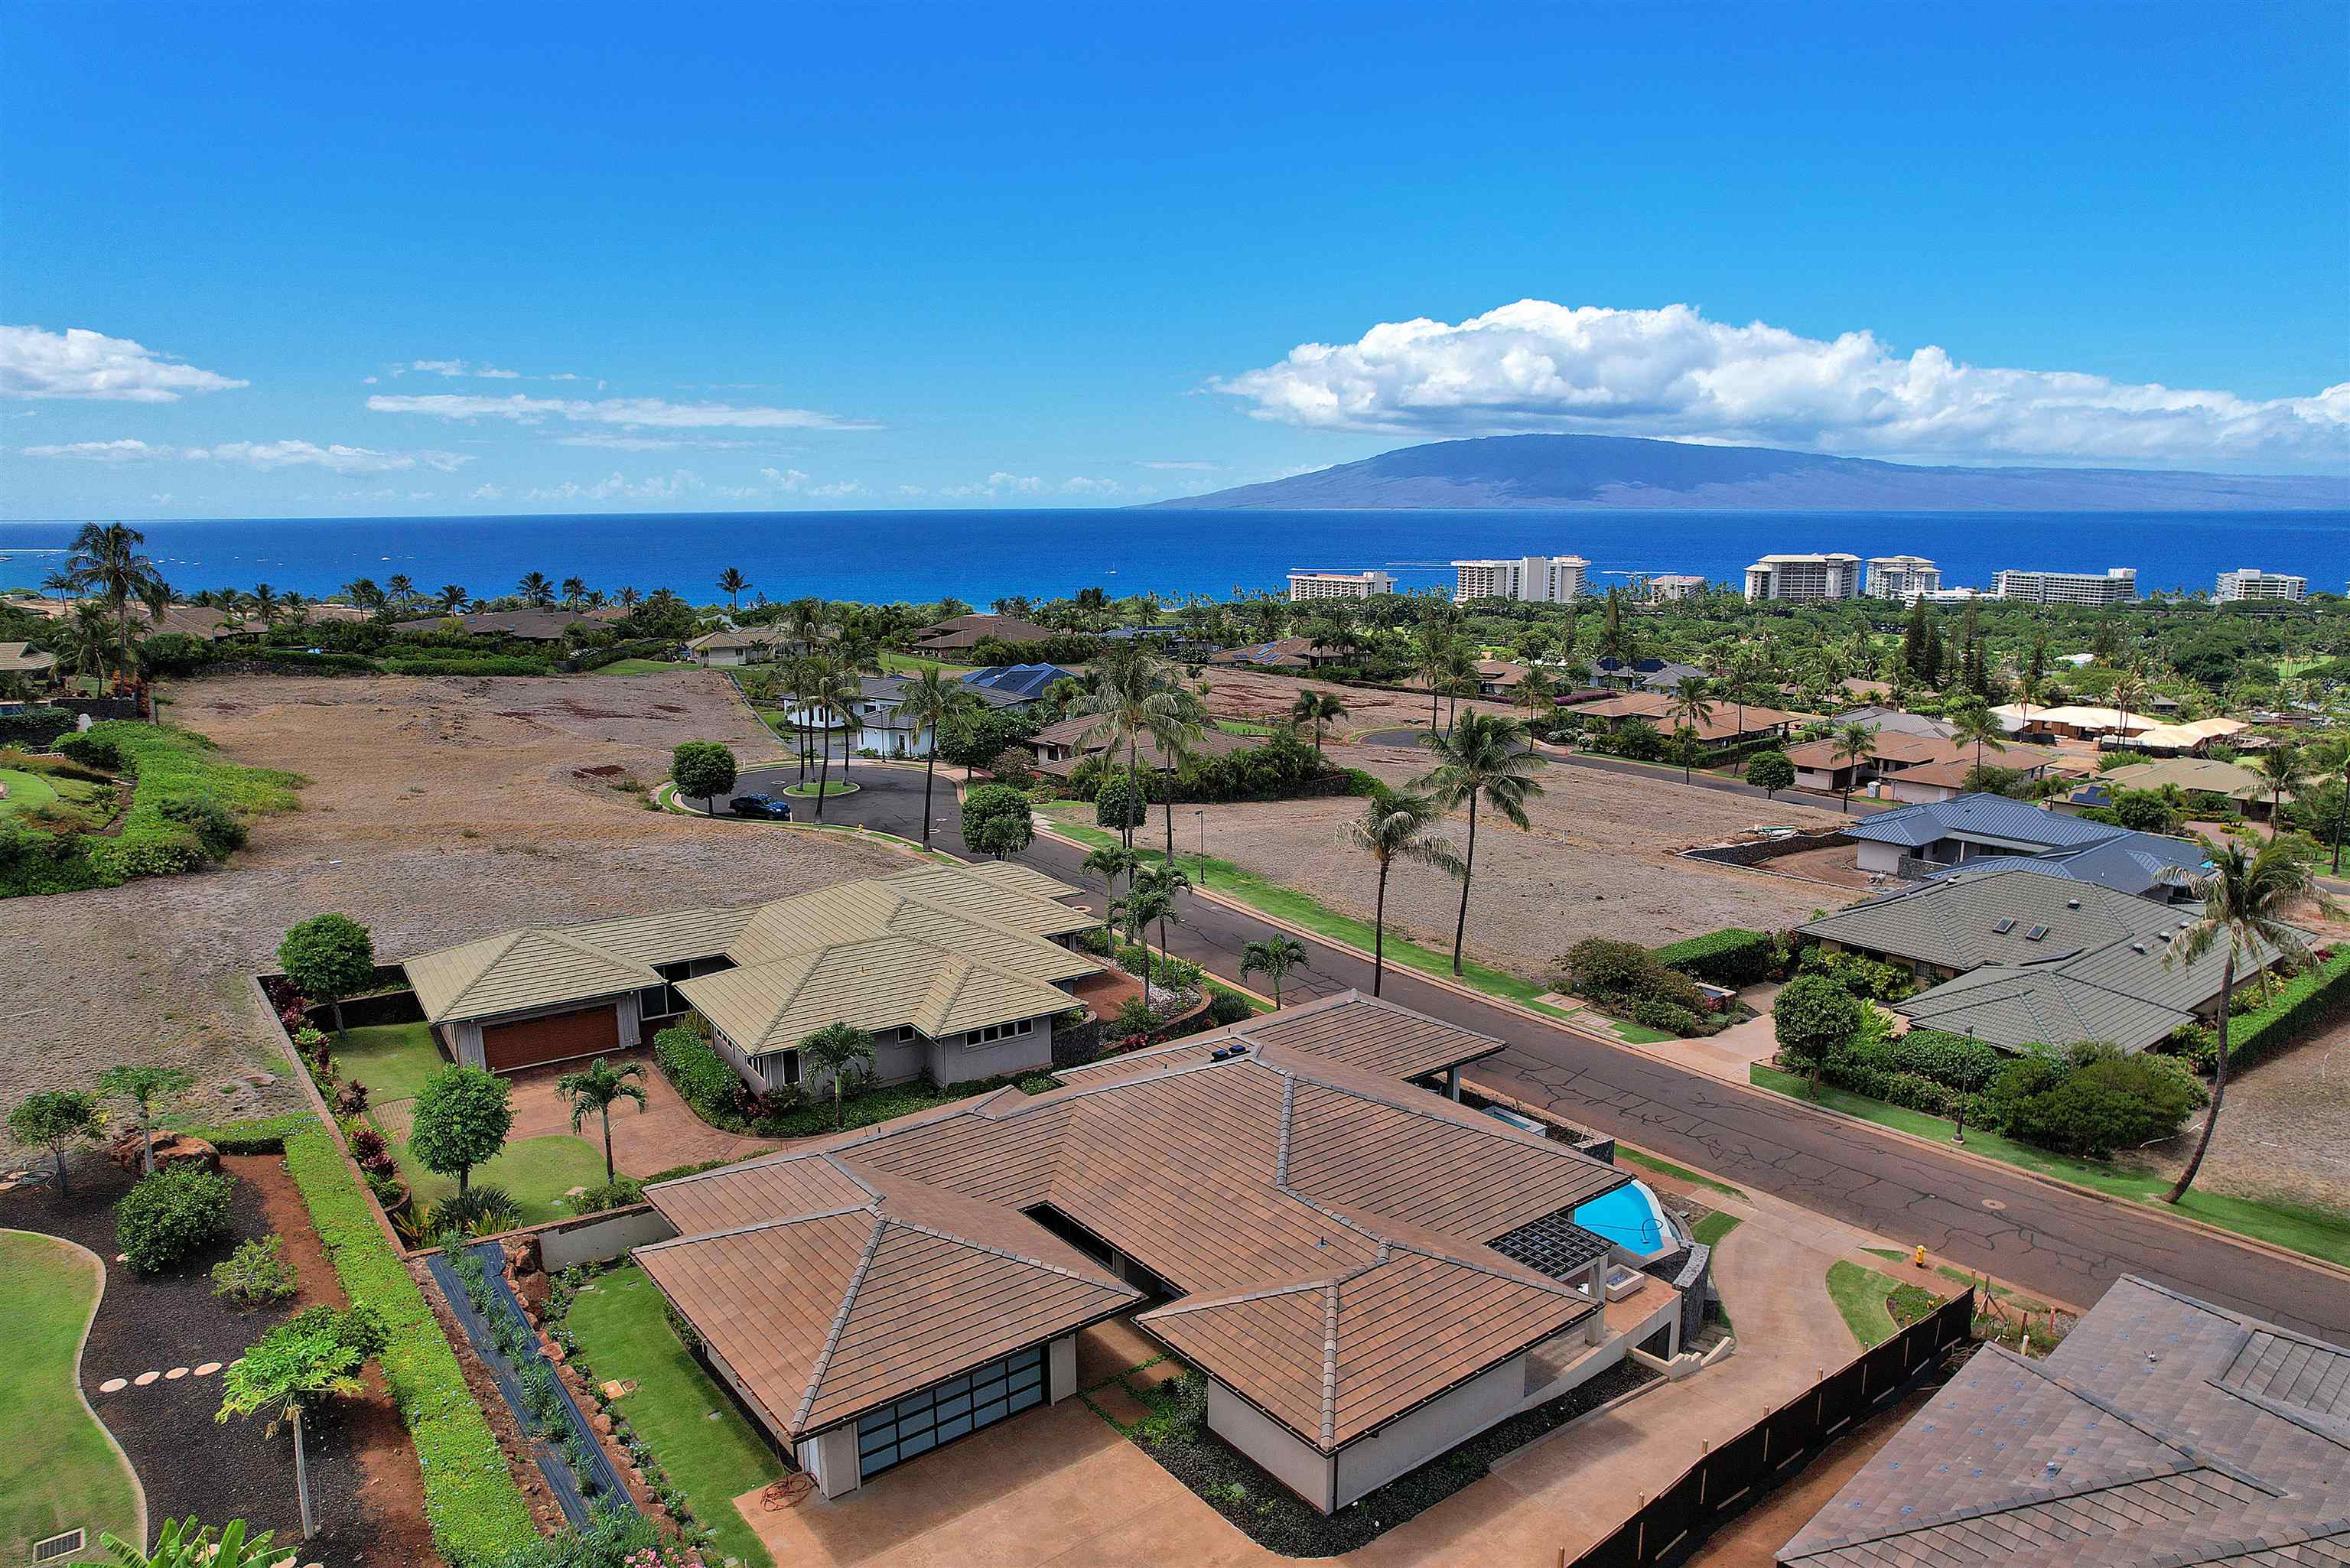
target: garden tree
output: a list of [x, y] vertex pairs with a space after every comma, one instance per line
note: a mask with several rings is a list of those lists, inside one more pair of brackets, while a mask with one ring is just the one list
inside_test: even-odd
[[2309, 761], [2299, 745], [2287, 742], [2272, 746], [2252, 758], [2252, 770], [2268, 788], [2271, 795], [2270, 834], [2272, 840], [2282, 829], [2282, 796], [2289, 792], [2297, 794], [2310, 783], [2314, 774]]
[[1846, 723], [1835, 730], [1832, 738], [1831, 755], [1834, 760], [1850, 765], [1842, 796], [1844, 809], [1848, 815], [1850, 794], [1861, 768], [1875, 758], [1878, 725], [1855, 721]]
[[47, 1147], [53, 1155], [60, 1198], [69, 1196], [69, 1185], [64, 1158], [66, 1147], [75, 1141], [96, 1141], [103, 1135], [104, 1120], [96, 1096], [84, 1091], [60, 1090], [35, 1093], [17, 1104], [10, 1112], [5, 1124], [13, 1138], [19, 1143]]
[[1625, 595], [1621, 586], [1611, 586], [1606, 594], [1596, 650], [1597, 657], [1615, 659], [1625, 664], [1632, 663], [1638, 656], [1638, 639], [1624, 614]]
[[1971, 743], [1974, 749], [1973, 765], [1977, 770], [1982, 768], [1982, 750], [1987, 745], [1995, 753], [2003, 753], [2006, 748], [2004, 726], [1985, 703], [1974, 701], [1951, 711], [1947, 719], [1951, 727], [1953, 739], [1962, 743]]
[[752, 586], [737, 567], [729, 566], [721, 573], [716, 582], [717, 588], [729, 596], [731, 611], [738, 615], [740, 611], [740, 596]]
[[1360, 815], [1347, 826], [1347, 843], [1371, 859], [1378, 869], [1375, 906], [1374, 996], [1381, 995], [1384, 964], [1384, 906], [1389, 874], [1398, 861], [1417, 862], [1455, 877], [1464, 875], [1462, 863], [1449, 843], [1435, 834], [1443, 814], [1431, 798], [1375, 784]]
[[1189, 877], [1171, 857], [1165, 860], [1139, 864], [1130, 882], [1129, 894], [1149, 896], [1154, 899], [1162, 958], [1168, 954], [1167, 924], [1173, 919], [1176, 903], [1174, 894], [1192, 887]]
[[560, 1075], [555, 1091], [570, 1106], [572, 1130], [577, 1136], [587, 1115], [595, 1114], [600, 1117], [607, 1166], [607, 1186], [616, 1179], [611, 1139], [610, 1118], [612, 1105], [621, 1100], [634, 1100], [642, 1114], [647, 1106], [647, 1095], [641, 1085], [646, 1070], [641, 1060], [630, 1061], [616, 1069], [603, 1056], [597, 1056], [588, 1069]]
[[101, 1544], [120, 1568], [267, 1568], [283, 1561], [286, 1553], [271, 1549], [275, 1532], [268, 1530], [248, 1538], [244, 1520], [232, 1520], [215, 1538], [211, 1526], [201, 1526], [192, 1514], [183, 1521], [166, 1519], [151, 1551], [144, 1551], [108, 1532], [101, 1534]]
[[[1087, 694], [1072, 707], [1072, 715], [1094, 719], [1078, 739], [1080, 751], [1097, 747], [1113, 757], [1123, 749], [1128, 773], [1139, 778], [1139, 749], [1141, 739], [1148, 734], [1172, 761], [1185, 756], [1201, 732], [1196, 701], [1179, 688], [1173, 666], [1144, 648], [1128, 642], [1103, 655], [1091, 665]], [[1135, 829], [1130, 825], [1123, 830], [1126, 845], [1132, 847]], [[1171, 790], [1169, 838], [1171, 856]]]
[[2304, 898], [2313, 900], [2321, 913], [2335, 915], [2338, 907], [2317, 888], [2310, 870], [2273, 839], [2252, 857], [2234, 844], [2220, 850], [2210, 872], [2187, 879], [2191, 896], [2202, 904], [2202, 913], [2163, 953], [2163, 967], [2193, 963], [2217, 945], [2224, 950], [2216, 1024], [2216, 1056], [2209, 1112], [2193, 1154], [2164, 1200], [2175, 1205], [2186, 1195], [2203, 1162], [2222, 1108], [2229, 1071], [2230, 1004], [2241, 965], [2261, 969], [2263, 951], [2271, 950], [2306, 962], [2312, 955], [2303, 933], [2286, 920], [2287, 911]]
[[968, 792], [962, 807], [962, 832], [968, 848], [1000, 858], [1025, 848], [1034, 838], [1034, 825], [1030, 805], [1024, 794], [1007, 784], [991, 784]]
[[714, 797], [733, 790], [737, 781], [737, 763], [732, 750], [721, 742], [698, 741], [680, 743], [672, 751], [671, 776], [681, 794], [705, 799], [705, 812], [714, 815]]
[[1912, 600], [1903, 636], [1900, 655], [1901, 666], [1913, 681], [1925, 685], [1934, 684], [1928, 672], [1928, 650], [1931, 645], [1933, 633], [1928, 607], [1923, 597]]
[[2172, 1059], [2147, 1053], [2132, 1057], [2110, 1043], [2083, 1042], [2069, 1048], [2060, 1060], [2043, 1046], [2002, 1066], [1988, 1091], [2002, 1128], [2010, 1135], [2058, 1151], [2103, 1159], [2118, 1148], [2138, 1147], [2175, 1136], [2188, 1115], [2208, 1098], [2189, 1071]]
[[1861, 1002], [1841, 984], [1824, 973], [1803, 973], [1788, 982], [1773, 1002], [1774, 1033], [1782, 1058], [1809, 1072], [1812, 1097], [1817, 1099], [1822, 1068], [1834, 1055], [1848, 1047], [1860, 1033], [1866, 1017]]
[[1319, 690], [1305, 690], [1297, 697], [1290, 711], [1291, 722], [1300, 727], [1311, 726], [1316, 752], [1321, 753], [1325, 724], [1343, 717], [1347, 711], [1346, 704], [1336, 693]]
[[1759, 753], [1749, 759], [1744, 773], [1746, 783], [1766, 790], [1766, 799], [1774, 798], [1777, 792], [1793, 786], [1795, 782], [1795, 770], [1785, 753], [1774, 750]]
[[224, 1399], [215, 1417], [219, 1423], [266, 1411], [265, 1437], [274, 1437], [280, 1425], [291, 1422], [294, 1438], [297, 1492], [305, 1540], [316, 1533], [317, 1526], [307, 1480], [303, 1422], [307, 1411], [330, 1397], [356, 1396], [363, 1390], [359, 1376], [367, 1363], [381, 1354], [388, 1338], [385, 1325], [373, 1308], [363, 1305], [343, 1310], [323, 1305], [307, 1308], [264, 1335], [224, 1372]]
[[1428, 790], [1440, 806], [1447, 810], [1468, 805], [1467, 834], [1459, 877], [1461, 887], [1451, 971], [1457, 978], [1462, 971], [1466, 917], [1473, 871], [1481, 802], [1489, 805], [1522, 832], [1531, 826], [1524, 802], [1544, 792], [1533, 776], [1546, 764], [1531, 749], [1523, 725], [1514, 719], [1472, 711], [1446, 735], [1427, 737], [1422, 742], [1436, 754], [1437, 765], [1410, 787]]
[[341, 1000], [369, 989], [375, 982], [375, 962], [369, 929], [342, 913], [329, 911], [290, 927], [277, 950], [280, 965], [288, 981], [305, 996], [331, 1003], [337, 1033], [344, 1034]]
[[76, 536], [66, 567], [78, 589], [101, 598], [119, 638], [119, 670], [127, 676], [132, 670], [130, 600], [137, 599], [156, 616], [170, 603], [171, 591], [155, 563], [140, 552], [145, 537], [141, 532], [119, 522], [85, 524]]
[[2046, 678], [2049, 657], [2050, 635], [2043, 627], [2034, 632], [2030, 647], [2023, 676], [2024, 681], [2034, 688]]
[[414, 1102], [408, 1147], [420, 1162], [437, 1174], [455, 1178], [461, 1195], [468, 1189], [471, 1169], [497, 1156], [514, 1123], [508, 1081], [481, 1069], [452, 1065], [439, 1069], [427, 1078]]
[[99, 1093], [105, 1097], [121, 1099], [130, 1102], [142, 1139], [142, 1173], [153, 1173], [152, 1137], [156, 1108], [193, 1086], [193, 1075], [186, 1071], [151, 1065], [125, 1064], [108, 1069], [99, 1079]]
[[[1694, 743], [1698, 727], [1711, 722], [1713, 716], [1711, 682], [1702, 675], [1691, 675], [1685, 678], [1669, 699], [1667, 716], [1676, 721], [1677, 728], [1689, 732], [1688, 740]], [[1691, 755], [1696, 747], [1692, 744], [1681, 749], [1680, 758], [1686, 784], [1690, 778]]]
[[1272, 984], [1274, 1003], [1277, 1010], [1281, 1006], [1282, 981], [1290, 970], [1309, 965], [1307, 950], [1296, 938], [1278, 935], [1269, 939], [1247, 943], [1243, 950], [1239, 973], [1243, 980], [1255, 971], [1266, 974]]
[[1095, 801], [1097, 825], [1121, 832], [1122, 846], [1131, 855], [1132, 830], [1147, 818], [1147, 793], [1139, 777], [1120, 768], [1107, 771], [1097, 785]]
[[844, 1079], [852, 1069], [869, 1069], [875, 1062], [875, 1042], [870, 1033], [844, 1022], [834, 1022], [806, 1037], [801, 1042], [800, 1054], [804, 1075], [820, 1075], [829, 1080], [836, 1108], [836, 1130], [845, 1126]]
[[924, 746], [925, 774], [921, 843], [926, 849], [931, 846], [934, 774], [941, 726], [962, 707], [977, 701], [959, 682], [949, 680], [936, 664], [926, 665], [908, 680], [900, 691], [899, 712], [911, 726], [916, 740], [920, 742], [927, 731], [928, 742]]

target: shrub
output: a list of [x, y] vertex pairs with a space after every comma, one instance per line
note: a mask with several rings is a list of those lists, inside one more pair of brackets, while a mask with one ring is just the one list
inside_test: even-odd
[[1647, 949], [1636, 942], [1596, 937], [1578, 941], [1565, 956], [1565, 966], [1574, 992], [1596, 998], [1626, 995], [1637, 991], [1640, 979], [1656, 962]]
[[1032, 811], [1024, 794], [1009, 784], [991, 784], [968, 792], [962, 804], [961, 826], [966, 845], [974, 851], [1001, 857], [1025, 848], [1035, 836]]
[[284, 1261], [282, 1239], [275, 1235], [242, 1242], [228, 1259], [215, 1264], [212, 1271], [214, 1295], [242, 1307], [263, 1304], [290, 1297], [296, 1291], [296, 1280], [292, 1266]]
[[1815, 1078], [1835, 1055], [1849, 1047], [1863, 1033], [1866, 1013], [1859, 1002], [1835, 982], [1815, 973], [1797, 976], [1781, 991], [1773, 1005], [1774, 1033], [1783, 1061], [1797, 1070], [1809, 1070]]
[[327, 913], [301, 921], [288, 929], [276, 952], [286, 978], [306, 996], [335, 1003], [338, 1033], [341, 1031], [340, 999], [364, 991], [374, 983], [375, 967], [370, 938], [366, 927], [339, 913]]
[[1798, 967], [1804, 973], [1826, 978], [1858, 1000], [1895, 1002], [1908, 999], [1921, 989], [1913, 971], [1902, 966], [1846, 952], [1833, 952], [1815, 945], [1804, 947]]
[[[2232, 1069], [2246, 1067], [2341, 1018], [2350, 1008], [2350, 949], [2346, 949], [2305, 972], [2274, 986], [2267, 1002], [2259, 1001], [2257, 989], [2249, 993], [2255, 1003], [2250, 1011], [2230, 1018], [2230, 1061]], [[2200, 1071], [2210, 1071], [2217, 1064], [2216, 1033], [2208, 1026], [2197, 1025], [2183, 1031], [2176, 1043]]]
[[1655, 961], [1702, 981], [1735, 989], [1767, 979], [1774, 966], [1777, 944], [1772, 934], [1734, 928], [1729, 928], [1653, 949]]
[[182, 875], [200, 869], [211, 860], [201, 840], [191, 833], [151, 831], [135, 835], [128, 832], [112, 840], [92, 840], [87, 846], [88, 861], [103, 886], [116, 886], [136, 878]]
[[2124, 1054], [2108, 1044], [2087, 1043], [2074, 1047], [2062, 1060], [2036, 1054], [2009, 1064], [1996, 1080], [1991, 1096], [2005, 1130], [2011, 1135], [2057, 1151], [2103, 1159], [2120, 1147], [2136, 1147], [2176, 1135], [2189, 1114], [2207, 1099], [2200, 1087], [2168, 1064]]
[[1229, 1026], [1244, 1022], [1254, 1015], [1254, 1010], [1246, 998], [1231, 992], [1218, 991], [1211, 994], [1206, 1014], [1216, 1026]]
[[510, 1083], [481, 1069], [452, 1065], [440, 1068], [425, 1080], [414, 1101], [409, 1141], [410, 1151], [426, 1168], [458, 1180], [462, 1198], [472, 1168], [494, 1158], [503, 1147], [513, 1122]]
[[730, 749], [719, 742], [687, 742], [673, 748], [671, 774], [680, 794], [714, 804], [715, 797], [733, 789], [737, 777], [737, 761]]
[[568, 1201], [575, 1212], [584, 1216], [633, 1205], [643, 1200], [643, 1182], [623, 1175], [608, 1183], [589, 1188]]
[[191, 675], [213, 661], [213, 648], [203, 640], [185, 633], [167, 632], [148, 637], [139, 644], [138, 654], [141, 667], [150, 676], [169, 678]]
[[0, 744], [47, 747], [63, 735], [76, 728], [78, 720], [73, 712], [63, 708], [37, 707], [0, 714]]
[[1631, 1005], [1631, 1020], [1646, 1027], [1666, 1031], [1679, 1036], [1687, 1037], [1696, 1033], [1702, 1026], [1698, 1014], [1687, 1008], [1658, 999], [1642, 997]]
[[1889, 1044], [1890, 1064], [1898, 1070], [1919, 1075], [1958, 1092], [1970, 1094], [1985, 1091], [2010, 1058], [2003, 1053], [1979, 1040], [1938, 1030], [1912, 1029], [1906, 1036]]
[[357, 1116], [365, 1110], [369, 1102], [369, 1090], [362, 1081], [352, 1079], [344, 1084], [334, 1102], [337, 1115], [346, 1117]]
[[1113, 1030], [1120, 1035], [1130, 1036], [1148, 1035], [1158, 1029], [1161, 1022], [1158, 1014], [1141, 996], [1134, 996], [1128, 999], [1121, 1006], [1112, 1023]]
[[1757, 753], [1747, 762], [1744, 776], [1747, 783], [1772, 794], [1793, 786], [1795, 782], [1795, 771], [1790, 760], [1783, 752], [1773, 750]]
[[55, 743], [56, 752], [70, 760], [85, 766], [109, 774], [120, 774], [125, 766], [122, 752], [114, 741], [103, 735], [68, 733], [60, 736]]
[[484, 1235], [513, 1229], [520, 1220], [520, 1207], [506, 1189], [491, 1184], [470, 1187], [448, 1198], [433, 1209], [430, 1225], [431, 1233], [440, 1236], [452, 1234]]
[[[419, 677], [522, 677], [552, 675], [555, 665], [546, 659], [504, 655], [484, 655], [470, 658], [392, 657], [381, 660], [381, 669], [390, 673]], [[357, 659], [360, 671], [373, 669], [365, 659]], [[324, 656], [337, 660], [338, 672], [341, 660], [350, 656]]]
[[221, 859], [247, 844], [248, 833], [244, 825], [220, 801], [206, 795], [191, 795], [165, 801], [158, 808], [164, 819], [180, 824], [191, 830], [210, 858]]
[[736, 1108], [742, 1087], [742, 1082], [702, 1035], [691, 1027], [680, 1025], [660, 1031], [653, 1039], [656, 1058], [680, 1095], [702, 1119], [723, 1127], [740, 1120]]
[[157, 1171], [140, 1179], [114, 1208], [118, 1241], [130, 1266], [142, 1272], [160, 1272], [182, 1262], [228, 1235], [232, 1226], [230, 1209], [234, 1179], [190, 1168]]
[[538, 1532], [481, 1410], [470, 1394], [452, 1349], [406, 1267], [387, 1243], [365, 1196], [351, 1180], [329, 1133], [316, 1126], [286, 1139], [287, 1164], [304, 1196], [323, 1245], [354, 1305], [371, 1308], [385, 1334], [380, 1365], [411, 1434], [421, 1464], [426, 1516], [437, 1552], [451, 1568], [479, 1568], [537, 1548]]
[[1017, 745], [1006, 746], [986, 763], [986, 770], [996, 782], [1016, 786], [1025, 786], [1033, 780], [1035, 757], [1026, 747]]

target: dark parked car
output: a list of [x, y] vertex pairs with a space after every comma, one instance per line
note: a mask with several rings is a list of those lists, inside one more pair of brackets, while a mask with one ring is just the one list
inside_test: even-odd
[[791, 821], [793, 814], [791, 804], [764, 794], [746, 794], [731, 798], [730, 811], [738, 816], [757, 817], [781, 821]]

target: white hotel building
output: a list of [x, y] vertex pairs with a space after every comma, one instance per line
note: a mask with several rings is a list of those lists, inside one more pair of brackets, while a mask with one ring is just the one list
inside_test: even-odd
[[1388, 573], [1375, 569], [1356, 573], [1294, 571], [1288, 575], [1292, 602], [1326, 599], [1365, 599], [1393, 592], [1393, 579]]
[[2248, 567], [2222, 573], [2218, 576], [2215, 597], [2220, 603], [2256, 600], [2299, 601], [2306, 596], [2307, 579], [2300, 576], [2272, 573]]
[[1866, 564], [1866, 592], [1868, 597], [1908, 602], [1941, 592], [1941, 574], [1934, 561], [1911, 555], [1871, 557]]
[[1538, 603], [1570, 603], [1584, 594], [1589, 561], [1575, 555], [1547, 556], [1530, 556], [1515, 559], [1458, 560], [1451, 562], [1458, 576], [1454, 601], [1461, 604], [1479, 597], [1495, 597]]
[[2135, 568], [2114, 567], [2102, 574], [2003, 569], [1994, 575], [1993, 595], [2002, 599], [2046, 605], [2070, 605], [2100, 607], [2136, 603], [2137, 597]]
[[1745, 597], [1750, 603], [1762, 601], [1821, 602], [1859, 597], [1862, 583], [1861, 560], [1850, 553], [1824, 554], [1776, 554], [1765, 556], [1745, 570]]

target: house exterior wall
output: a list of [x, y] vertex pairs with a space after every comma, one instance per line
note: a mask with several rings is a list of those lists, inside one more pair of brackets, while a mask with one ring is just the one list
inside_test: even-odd
[[802, 1469], [813, 1478], [827, 1501], [858, 1489], [860, 1480], [856, 1426], [852, 1422], [823, 1431], [795, 1445], [795, 1457]]
[[966, 1044], [968, 1035], [952, 1036], [930, 1044], [927, 1054], [931, 1078], [942, 1085], [1048, 1068], [1052, 1063], [1053, 1017], [1037, 1018], [1031, 1032], [976, 1046]]
[[1898, 874], [1905, 852], [1899, 845], [1863, 840], [1858, 845], [1857, 863], [1861, 871], [1893, 875]]
[[513, 1023], [608, 1005], [616, 1007], [618, 1013], [618, 1039], [622, 1049], [643, 1043], [638, 993], [633, 990], [608, 997], [587, 999], [553, 1006], [477, 1019], [455, 1021], [436, 1027], [437, 1033], [457, 1064], [478, 1069], [485, 1067], [483, 1035], [484, 1026]]
[[1380, 1428], [1343, 1447], [1336, 1457], [1334, 1507], [1342, 1507], [1391, 1480], [1440, 1455], [1515, 1412], [1523, 1396], [1525, 1372], [1521, 1354]]
[[1317, 1511], [1327, 1513], [1335, 1511], [1336, 1463], [1269, 1418], [1214, 1377], [1208, 1378], [1207, 1420], [1211, 1430], [1222, 1437]]

